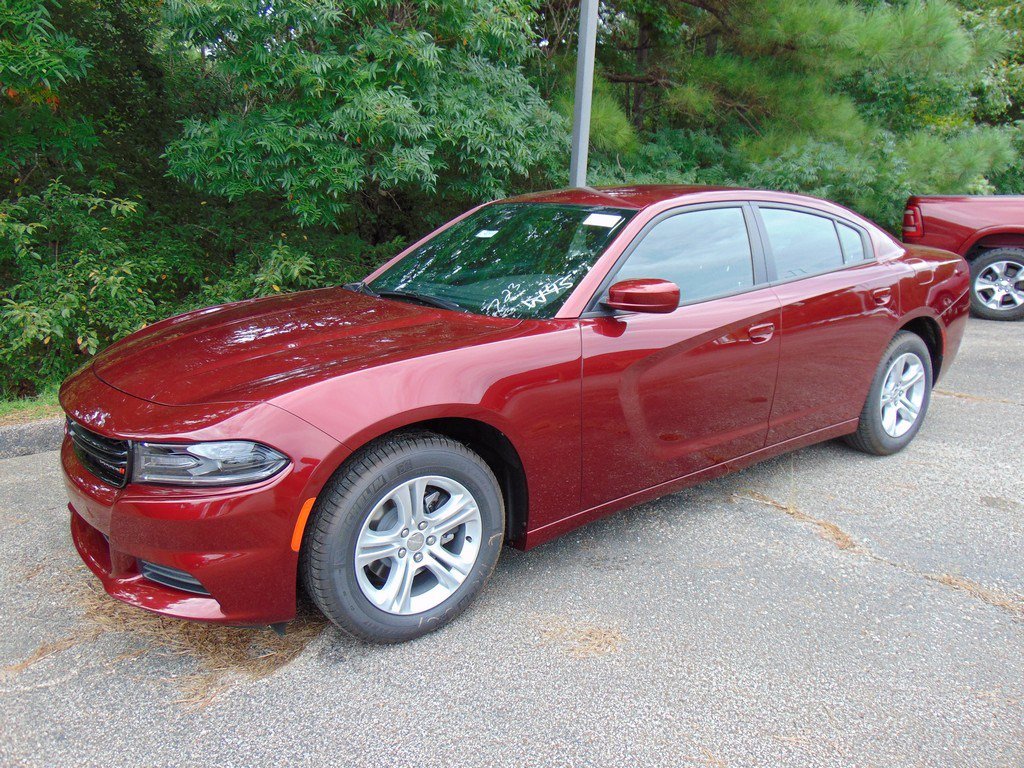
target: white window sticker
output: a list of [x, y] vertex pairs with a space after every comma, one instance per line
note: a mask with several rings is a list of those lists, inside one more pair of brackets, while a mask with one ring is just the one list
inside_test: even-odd
[[606, 228], [612, 228], [622, 220], [621, 216], [610, 214], [593, 213], [586, 218], [583, 222], [584, 225]]
[[481, 238], [490, 238], [496, 235], [499, 232], [496, 230], [492, 230], [484, 229], [476, 233], [476, 237]]

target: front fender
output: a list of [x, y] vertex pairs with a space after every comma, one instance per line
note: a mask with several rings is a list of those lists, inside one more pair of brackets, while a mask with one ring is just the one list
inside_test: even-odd
[[525, 322], [514, 334], [485, 344], [454, 349], [353, 371], [276, 398], [273, 404], [316, 426], [341, 444], [329, 460], [335, 469], [354, 451], [383, 435], [414, 424], [437, 419], [467, 419], [485, 424], [505, 435], [519, 455], [530, 490], [528, 527], [546, 525], [579, 510], [581, 465], [581, 342], [578, 321], [549, 321]]

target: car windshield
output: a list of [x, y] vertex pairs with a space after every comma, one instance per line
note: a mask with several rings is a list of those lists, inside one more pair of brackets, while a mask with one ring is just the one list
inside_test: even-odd
[[505, 203], [486, 206], [424, 243], [371, 282], [371, 289], [378, 293], [398, 292], [413, 300], [419, 295], [427, 303], [456, 306], [470, 312], [500, 317], [551, 318], [632, 214], [632, 210], [537, 203]]

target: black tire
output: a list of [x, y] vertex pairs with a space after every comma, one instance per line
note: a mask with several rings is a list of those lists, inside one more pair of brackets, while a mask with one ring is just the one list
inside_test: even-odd
[[[453, 620], [474, 600], [490, 576], [499, 557], [504, 535], [504, 505], [499, 485], [489, 466], [465, 445], [432, 432], [406, 432], [376, 441], [353, 455], [325, 487], [315, 504], [300, 551], [300, 574], [308, 594], [324, 615], [345, 632], [367, 642], [392, 643], [407, 641], [431, 632]], [[481, 514], [481, 539], [476, 561], [462, 583], [444, 602], [420, 613], [401, 615], [380, 609], [365, 596], [358, 583], [354, 558], [360, 530], [378, 503], [403, 482], [426, 475], [439, 475], [458, 482], [473, 495]]]
[[998, 309], [987, 306], [978, 292], [978, 279], [994, 264], [1001, 262], [1009, 262], [1018, 268], [1008, 277], [1019, 292], [1024, 292], [1024, 249], [1012, 248], [1000, 248], [983, 252], [970, 262], [971, 276], [970, 305], [972, 314], [977, 317], [991, 320], [1014, 321], [1024, 318], [1024, 304], [1017, 306], [1011, 306], [1008, 300], [1006, 309]]
[[[933, 380], [931, 357], [927, 346], [920, 336], [908, 331], [899, 331], [885, 350], [874, 377], [867, 398], [860, 415], [857, 431], [845, 437], [849, 445], [863, 452], [875, 455], [890, 455], [903, 449], [912, 441], [923, 423], [929, 406]], [[881, 409], [883, 388], [886, 375], [895, 360], [906, 353], [914, 354], [922, 365], [925, 377], [923, 398], [918, 416], [907, 432], [898, 437], [891, 436], [883, 427]]]

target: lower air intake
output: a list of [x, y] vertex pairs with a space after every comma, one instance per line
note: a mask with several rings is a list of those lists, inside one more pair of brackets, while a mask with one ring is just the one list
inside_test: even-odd
[[138, 559], [139, 570], [142, 576], [148, 580], [171, 588], [195, 594], [206, 595], [210, 594], [197, 579], [185, 572], [171, 567], [159, 565]]

